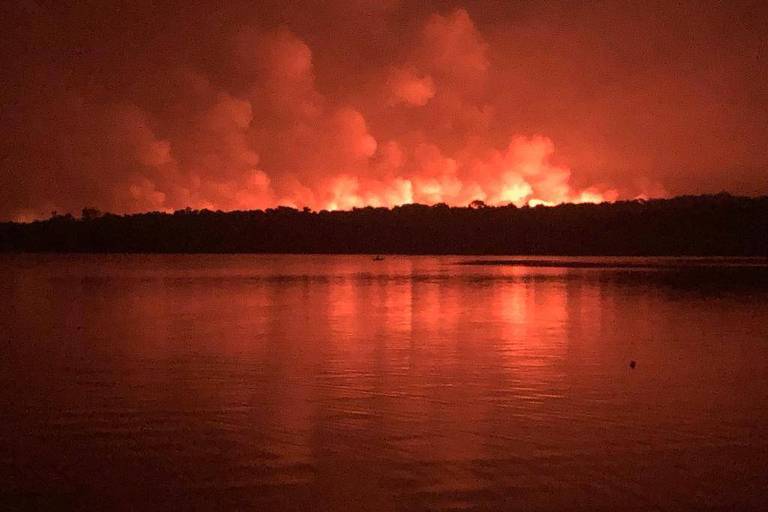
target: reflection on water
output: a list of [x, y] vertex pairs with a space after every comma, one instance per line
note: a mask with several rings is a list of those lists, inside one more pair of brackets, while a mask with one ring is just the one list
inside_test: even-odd
[[459, 265], [458, 257], [389, 257], [379, 263], [366, 256], [5, 256], [0, 257], [0, 351], [0, 504], [21, 507], [326, 510], [523, 509], [613, 510], [760, 509], [768, 487], [764, 465], [768, 455], [768, 290], [765, 267], [725, 271], [682, 268], [616, 268]]

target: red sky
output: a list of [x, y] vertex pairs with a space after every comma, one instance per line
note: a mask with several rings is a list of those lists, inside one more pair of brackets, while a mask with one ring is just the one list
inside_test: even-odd
[[115, 212], [192, 208], [251, 209], [282, 204], [319, 209], [411, 202], [465, 204], [476, 198], [491, 203], [562, 202], [726, 191], [751, 195], [768, 193], [768, 11], [763, 2], [550, 2], [485, 0], [469, 2], [368, 0], [287, 2], [283, 1], [177, 2], [134, 0], [129, 2], [10, 0], [0, 6], [1, 62], [0, 219], [26, 219], [93, 206]]

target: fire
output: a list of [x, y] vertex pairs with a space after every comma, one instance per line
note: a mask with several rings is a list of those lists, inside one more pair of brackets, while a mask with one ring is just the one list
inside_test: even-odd
[[597, 203], [616, 200], [620, 195], [616, 189], [594, 186], [579, 190], [570, 185], [571, 170], [567, 166], [551, 163], [554, 147], [551, 139], [541, 136], [513, 138], [507, 148], [469, 159], [457, 159], [445, 157], [435, 147], [415, 148], [412, 152], [414, 161], [409, 165], [407, 151], [398, 150], [398, 160], [394, 168], [385, 170], [386, 178], [372, 178], [370, 167], [363, 167], [358, 174], [344, 173], [320, 181], [308, 188], [302, 187], [302, 194], [295, 194], [290, 189], [274, 203], [307, 206], [315, 209], [342, 210], [366, 206], [391, 207], [411, 203], [431, 204], [444, 203], [454, 206], [464, 206], [477, 199], [489, 205], [550, 206], [565, 202], [578, 203]]
[[[30, 164], [48, 171], [25, 187], [46, 187], [33, 202], [26, 194], [8, 194], [18, 200], [0, 212], [18, 219], [47, 217], [52, 210], [76, 213], [86, 205], [117, 213], [184, 209], [251, 210], [282, 206], [343, 211], [360, 206], [389, 207], [411, 203], [465, 206], [477, 200], [489, 205], [551, 205], [567, 202], [599, 202], [616, 200], [619, 191], [599, 184], [582, 185], [556, 154], [554, 141], [543, 134], [521, 133], [514, 120], [503, 118], [493, 82], [503, 60], [491, 58], [494, 50], [465, 9], [428, 15], [401, 51], [392, 54], [361, 75], [338, 73], [331, 61], [315, 59], [314, 48], [302, 36], [286, 27], [237, 26], [225, 32], [208, 61], [222, 63], [213, 70], [193, 67], [163, 70], [163, 81], [145, 83], [134, 90], [146, 92], [112, 100], [89, 93], [99, 87], [70, 91], [66, 88], [40, 112], [65, 123], [39, 141], [47, 163], [28, 158]], [[319, 87], [320, 65], [332, 67], [324, 70], [325, 87]], [[345, 85], [337, 89], [326, 82], [333, 76]], [[625, 182], [623, 194], [629, 197], [637, 193]], [[165, 90], [161, 102], [150, 93]], [[122, 82], [109, 77], [108, 84]]]

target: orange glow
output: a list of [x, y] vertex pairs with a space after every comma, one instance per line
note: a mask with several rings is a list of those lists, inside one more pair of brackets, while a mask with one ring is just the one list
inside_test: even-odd
[[[332, 210], [346, 210], [354, 207], [379, 206], [390, 207], [410, 203], [434, 204], [442, 202], [452, 205], [462, 206], [479, 199], [490, 205], [553, 205], [565, 202], [580, 203], [596, 203], [615, 200], [620, 196], [616, 189], [594, 187], [578, 190], [569, 183], [571, 172], [567, 166], [551, 164], [550, 159], [555, 150], [551, 140], [542, 136], [529, 137], [516, 137], [504, 151], [493, 151], [483, 159], [476, 158], [471, 161], [459, 161], [445, 157], [435, 148], [426, 149], [431, 155], [408, 173], [398, 174], [399, 168], [389, 169], [385, 179], [364, 178], [369, 174], [368, 168], [357, 174], [342, 174], [320, 181], [307, 197], [306, 188], [296, 195], [289, 190], [280, 200], [270, 192], [270, 202]], [[425, 150], [417, 147], [416, 157]]]
[[[463, 206], [478, 199], [490, 205], [553, 205], [565, 202], [580, 203], [596, 203], [615, 200], [620, 195], [616, 189], [593, 187], [580, 190], [570, 184], [571, 171], [568, 167], [551, 163], [554, 146], [551, 140], [543, 136], [515, 137], [504, 151], [492, 151], [482, 157], [471, 157], [467, 160], [457, 160], [443, 156], [437, 148], [421, 146], [414, 149], [415, 165], [406, 166], [404, 153], [400, 148], [400, 162], [385, 171], [383, 179], [371, 177], [371, 163], [365, 159], [357, 172], [349, 171], [323, 177], [310, 184], [295, 180], [279, 194], [273, 187], [267, 173], [257, 169], [244, 172], [241, 179], [213, 185], [199, 184], [198, 191], [191, 196], [193, 207], [225, 210], [265, 208], [278, 205], [333, 210], [347, 210], [357, 207], [391, 207], [410, 203], [433, 204], [444, 202], [450, 205]], [[157, 208], [165, 197], [146, 181], [131, 188], [132, 193], [150, 198]], [[371, 162], [380, 157], [381, 153], [370, 153], [377, 142], [364, 132], [361, 152], [370, 154]]]
[[[75, 83], [29, 100], [41, 115], [18, 116], [37, 128], [29, 132], [42, 138], [28, 141], [23, 157], [5, 159], [13, 170], [0, 216], [24, 221], [49, 216], [51, 211], [77, 213], [86, 205], [117, 213], [186, 209], [250, 210], [284, 206], [322, 210], [346, 210], [358, 207], [390, 207], [411, 203], [465, 206], [476, 200], [489, 205], [554, 205], [566, 202], [591, 203], [644, 196], [667, 196], [665, 185], [649, 173], [645, 161], [635, 158], [630, 162], [637, 175], [612, 173], [623, 166], [624, 152], [606, 144], [607, 133], [594, 133], [574, 123], [573, 116], [594, 122], [610, 118], [599, 104], [589, 116], [576, 115], [581, 103], [548, 105], [558, 80], [538, 83], [549, 74], [539, 69], [534, 48], [524, 55], [499, 38], [499, 33], [481, 28], [468, 8], [430, 11], [416, 17], [408, 33], [387, 35], [376, 41], [376, 58], [353, 64], [344, 59], [364, 59], [363, 53], [344, 56], [296, 23], [265, 27], [249, 21], [225, 29], [200, 61], [176, 66], [177, 59], [157, 63], [156, 74], [108, 77], [107, 84], [129, 84], [123, 98], [93, 92], [112, 89], [97, 82], [81, 91]], [[155, 69], [144, 60], [126, 69]], [[385, 51], [395, 36], [402, 51]], [[543, 117], [527, 111], [527, 104], [536, 104]], [[156, 52], [141, 52], [142, 60]], [[348, 40], [344, 47], [359, 47]], [[388, 16], [386, 8], [376, 16]]]

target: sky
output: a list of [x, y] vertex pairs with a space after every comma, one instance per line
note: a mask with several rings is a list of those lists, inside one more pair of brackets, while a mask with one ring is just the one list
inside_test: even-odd
[[412, 203], [464, 205], [478, 199], [490, 204], [553, 204], [721, 192], [749, 195], [768, 194], [768, 9], [763, 2], [608, 1], [604, 2], [347, 0], [190, 2], [5, 0], [0, 7], [0, 131], [0, 220], [28, 220], [90, 207], [118, 213], [185, 208], [256, 209], [282, 205], [319, 210]]

